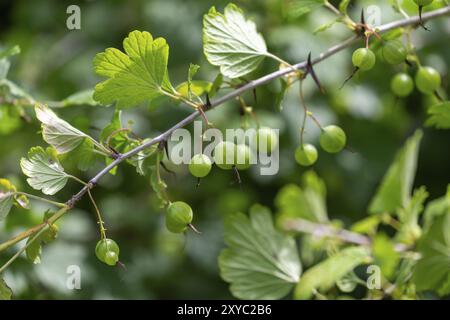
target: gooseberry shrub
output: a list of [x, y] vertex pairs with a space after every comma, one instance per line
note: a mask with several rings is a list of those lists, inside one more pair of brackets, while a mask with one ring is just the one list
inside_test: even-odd
[[[170, 159], [167, 152], [170, 130], [154, 138], [140, 139], [131, 126], [122, 124], [122, 113], [133, 107], [165, 98], [192, 108], [194, 115], [202, 118], [207, 128], [215, 126], [207, 118], [206, 112], [227, 100], [238, 98], [241, 118], [257, 119], [257, 105], [248, 107], [244, 93], [276, 78], [280, 78], [281, 86], [276, 99], [280, 106], [287, 91], [299, 83], [302, 118], [298, 119], [299, 141], [291, 160], [304, 168], [320, 163], [320, 152], [332, 153], [334, 161], [343, 153], [351, 153], [352, 135], [345, 132], [345, 124], [322, 124], [322, 119], [306, 104], [302, 84], [310, 79], [322, 94], [327, 94], [313, 66], [326, 58], [310, 55], [305, 62], [295, 65], [270, 52], [255, 23], [236, 5], [228, 4], [222, 13], [213, 6], [203, 17], [203, 50], [207, 61], [220, 70], [215, 79], [194, 80], [200, 66], [191, 63], [187, 69], [187, 80], [176, 86], [171, 83], [168, 68], [169, 45], [164, 38], [156, 38], [148, 31], [131, 31], [123, 42], [123, 50], [109, 48], [95, 56], [93, 63], [95, 73], [104, 79], [91, 90], [76, 93], [58, 104], [67, 107], [79, 105], [100, 106], [115, 106], [114, 116], [95, 139], [58, 116], [55, 108], [33, 98], [8, 79], [1, 79], [2, 95], [5, 105], [15, 106], [20, 118], [29, 113], [29, 107], [34, 106], [36, 121], [40, 122], [42, 138], [49, 147], [32, 147], [20, 161], [20, 166], [30, 187], [47, 195], [56, 195], [69, 181], [81, 184], [81, 190], [64, 203], [19, 191], [9, 179], [0, 178], [0, 219], [5, 219], [14, 206], [29, 209], [31, 200], [43, 201], [57, 209], [45, 213], [40, 224], [0, 245], [0, 253], [25, 239], [27, 244], [0, 269], [1, 274], [23, 251], [32, 263], [39, 263], [42, 247], [58, 238], [58, 220], [77, 205], [82, 196], [87, 196], [91, 202], [99, 227], [99, 239], [93, 251], [100, 262], [110, 267], [124, 265], [127, 261], [120, 261], [119, 239], [113, 240], [91, 191], [104, 175], [115, 175], [119, 164], [126, 163], [134, 168], [139, 175], [147, 177], [162, 210], [167, 230], [176, 234], [202, 233], [195, 226], [195, 210], [182, 199], [173, 199], [170, 190], [171, 184], [162, 173]], [[443, 197], [425, 204], [428, 194], [425, 187], [413, 188], [414, 179], [423, 132], [418, 128], [398, 152], [368, 206], [369, 216], [345, 229], [342, 221], [333, 221], [328, 214], [325, 183], [314, 171], [305, 172], [300, 186], [292, 184], [281, 188], [275, 198], [275, 216], [268, 207], [256, 204], [251, 207], [249, 215], [233, 211], [224, 218], [224, 240], [227, 246], [218, 257], [221, 278], [230, 284], [231, 293], [239, 299], [280, 299], [291, 293], [295, 299], [335, 298], [352, 291], [367, 278], [355, 272], [356, 268], [375, 264], [380, 268], [380, 287], [366, 289], [366, 297], [374, 299], [388, 295], [394, 298], [420, 298], [423, 291], [432, 291], [441, 296], [450, 294], [448, 259], [450, 231], [450, 188]], [[342, 0], [338, 9], [327, 1], [317, 1], [317, 7], [298, 2], [304, 13], [323, 6], [338, 14], [337, 20], [318, 29], [323, 31], [340, 22], [357, 36], [360, 42], [348, 59], [355, 69], [352, 75], [362, 72], [369, 73], [386, 62], [395, 74], [389, 81], [393, 96], [403, 99], [414, 93], [414, 89], [437, 102], [430, 108], [426, 125], [441, 129], [450, 129], [450, 102], [446, 101], [441, 74], [432, 67], [423, 65], [411, 39], [417, 25], [417, 19], [407, 18], [385, 29], [370, 26], [363, 20], [355, 23], [348, 11], [349, 1]], [[256, 132], [256, 151], [246, 144], [233, 141], [218, 141], [211, 156], [197, 152], [186, 167], [194, 180], [206, 179], [217, 170], [225, 170], [244, 184], [238, 173], [255, 166], [250, 160], [252, 152], [264, 151], [271, 153], [283, 147], [274, 128], [257, 120], [254, 125]], [[80, 171], [86, 171], [102, 161], [106, 167], [86, 182], [64, 169], [64, 161], [68, 158], [75, 160]], [[265, 58], [276, 62], [278, 70], [264, 78], [249, 80]], [[319, 151], [306, 128], [308, 122], [320, 129], [318, 140]], [[0, 53], [2, 64], [21, 51], [17, 46]], [[0, 298], [11, 298], [11, 292], [4, 280], [0, 279]], [[235, 91], [217, 104], [213, 99], [229, 87]], [[322, 257], [309, 264], [303, 262], [308, 255]], [[420, 10], [434, 1], [415, 1]], [[195, 116], [182, 121], [178, 127], [186, 126]], [[388, 235], [382, 231], [389, 227], [395, 230]], [[301, 240], [302, 246], [299, 252], [297, 239]], [[394, 290], [384, 290], [392, 284]], [[248, 127], [244, 120], [241, 127]], [[450, 12], [446, 10], [436, 17]], [[435, 271], [431, 276], [429, 267]]]

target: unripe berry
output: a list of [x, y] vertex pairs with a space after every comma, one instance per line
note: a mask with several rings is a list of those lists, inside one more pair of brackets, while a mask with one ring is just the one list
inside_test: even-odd
[[104, 262], [107, 264], [111, 266], [115, 266], [117, 264], [118, 260], [118, 255], [113, 251], [107, 251], [104, 260]]
[[199, 178], [202, 178], [208, 175], [211, 170], [212, 166], [211, 159], [210, 161], [209, 157], [203, 154], [197, 154], [192, 157], [192, 158], [189, 165], [189, 170], [192, 175]]
[[267, 127], [262, 127], [258, 129], [257, 134], [257, 150], [260, 150], [262, 146], [266, 145], [266, 151], [269, 152], [273, 151], [278, 145], [278, 136], [275, 131], [271, 128]]
[[296, 161], [299, 165], [306, 166], [310, 166], [314, 164], [317, 161], [318, 157], [318, 152], [314, 145], [308, 144], [303, 144], [298, 147], [295, 152], [295, 157]]
[[346, 135], [344, 131], [339, 127], [334, 125], [331, 125], [323, 128], [320, 138], [320, 145], [322, 149], [329, 153], [337, 153], [341, 151], [345, 147], [346, 143]]
[[95, 251], [96, 255], [99, 260], [107, 264], [112, 266], [116, 264], [119, 259], [119, 255], [120, 251], [119, 247], [115, 241], [111, 239], [103, 239], [99, 241], [98, 242], [95, 249]]
[[393, 77], [391, 81], [391, 89], [396, 96], [401, 97], [405, 97], [409, 95], [410, 95], [414, 88], [414, 84], [413, 80], [409, 74], [405, 73], [399, 73]]
[[365, 48], [359, 48], [353, 53], [352, 60], [353, 65], [363, 71], [371, 70], [374, 66], [376, 61], [376, 57], [374, 53], [369, 49]]
[[407, 53], [406, 49], [403, 44], [402, 41], [398, 40], [390, 40], [385, 43], [381, 49], [382, 55], [386, 62], [393, 65], [403, 63], [406, 59]]
[[433, 68], [429, 67], [420, 67], [416, 75], [415, 79], [416, 85], [419, 90], [420, 91], [425, 94], [432, 94], [440, 87], [441, 83], [441, 77], [438, 71]]
[[237, 169], [240, 170], [245, 170], [249, 168], [251, 166], [250, 161], [250, 155], [251, 151], [249, 147], [244, 144], [240, 144], [236, 146], [235, 163], [234, 163]]
[[180, 233], [185, 232], [189, 224], [191, 224], [193, 217], [193, 212], [191, 207], [186, 203], [181, 201], [177, 201], [170, 204], [167, 209], [166, 218], [166, 226], [168, 230], [174, 233]]
[[216, 164], [219, 168], [226, 170], [231, 170], [235, 162], [236, 146], [234, 143], [226, 141], [222, 141], [218, 143], [214, 149], [214, 155], [213, 157]]

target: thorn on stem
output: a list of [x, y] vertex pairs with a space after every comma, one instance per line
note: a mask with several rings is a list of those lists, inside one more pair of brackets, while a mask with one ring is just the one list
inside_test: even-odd
[[188, 226], [193, 232], [197, 234], [201, 234], [201, 232], [191, 223], [189, 223]]
[[430, 29], [426, 27], [424, 23], [422, 18], [423, 6], [420, 5], [419, 8], [419, 25], [425, 30], [429, 32], [431, 31]]
[[350, 81], [359, 70], [359, 67], [355, 67], [353, 71], [349, 77], [345, 80], [339, 89], [340, 90], [346, 85], [348, 81]]
[[307, 74], [311, 74], [312, 77], [317, 86], [322, 94], [325, 94], [325, 90], [323, 86], [321, 84], [313, 68], [313, 66], [311, 56], [311, 51], [308, 55], [306, 71], [305, 77]]
[[197, 179], [196, 189], [197, 188], [199, 187], [201, 182], [201, 178], [199, 176]]

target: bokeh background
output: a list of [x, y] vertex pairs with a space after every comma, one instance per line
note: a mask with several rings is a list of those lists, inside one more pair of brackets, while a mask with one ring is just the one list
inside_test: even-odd
[[[242, 190], [235, 184], [232, 174], [217, 169], [197, 188], [195, 179], [188, 174], [186, 167], [169, 167], [176, 171], [176, 177], [166, 174], [170, 198], [189, 202], [195, 211], [195, 224], [202, 234], [172, 235], [165, 230], [163, 217], [147, 178], [137, 175], [133, 166], [121, 165], [116, 176], [107, 176], [93, 192], [106, 221], [110, 236], [120, 244], [122, 261], [127, 268], [111, 268], [99, 262], [94, 255], [94, 248], [99, 236], [93, 209], [86, 198], [61, 221], [58, 240], [44, 248], [41, 264], [33, 265], [22, 258], [7, 271], [5, 278], [18, 298], [42, 299], [167, 298], [231, 298], [227, 285], [219, 277], [217, 257], [223, 245], [222, 234], [223, 217], [230, 212], [247, 211], [250, 205], [258, 202], [273, 208], [274, 197], [283, 185], [299, 182], [306, 169], [295, 164], [293, 153], [298, 144], [301, 112], [296, 86], [286, 96], [282, 113], [275, 108], [275, 93], [279, 90], [278, 82], [257, 89], [258, 101], [256, 105], [250, 95], [244, 97], [255, 109], [262, 124], [281, 129], [281, 161], [279, 175], [260, 177], [257, 169], [242, 173]], [[0, 5], [0, 45], [6, 47], [17, 44], [22, 48], [21, 54], [13, 57], [9, 77], [40, 101], [57, 101], [77, 91], [92, 88], [99, 80], [91, 70], [94, 55], [108, 47], [122, 48], [121, 41], [132, 30], [145, 30], [167, 39], [170, 46], [169, 71], [172, 82], [176, 84], [186, 80], [189, 62], [202, 66], [196, 78], [212, 81], [218, 70], [208, 64], [202, 52], [202, 16], [213, 4], [221, 11], [228, 1], [192, 0], [102, 0], [80, 1], [42, 0], [1, 0]], [[416, 92], [406, 100], [396, 100], [389, 90], [389, 81], [398, 69], [381, 63], [372, 71], [356, 78], [343, 89], [338, 88], [352, 70], [350, 48], [320, 64], [316, 71], [327, 90], [327, 95], [321, 95], [309, 80], [306, 84], [306, 98], [310, 107], [323, 124], [338, 124], [346, 130], [352, 152], [346, 151], [336, 156], [322, 153], [314, 169], [325, 182], [328, 190], [328, 210], [332, 218], [338, 218], [349, 224], [366, 215], [368, 203], [396, 151], [410, 134], [424, 123], [427, 100]], [[325, 8], [300, 17], [288, 0], [235, 0], [251, 18], [255, 20], [271, 51], [293, 63], [305, 59], [310, 51], [314, 56], [349, 36], [349, 31], [339, 25], [319, 34], [312, 33], [320, 25], [334, 18]], [[32, 192], [20, 171], [19, 160], [31, 146], [45, 145], [41, 138], [37, 121], [12, 120], [0, 113], [0, 176], [10, 179], [22, 189]], [[426, 185], [432, 200], [444, 194], [450, 177], [450, 131], [425, 129], [415, 186]], [[448, 69], [450, 62], [450, 41], [450, 18], [443, 18], [429, 24], [432, 32], [416, 31], [413, 40], [423, 62], [438, 69], [444, 77], [442, 95], [449, 94]], [[135, 133], [150, 138], [185, 117], [190, 111], [186, 106], [174, 105], [166, 101], [156, 106], [142, 106], [123, 111], [124, 122], [133, 121]], [[95, 137], [113, 116], [113, 107], [78, 106], [56, 110], [61, 117]], [[14, 210], [5, 222], [0, 223], [0, 240], [4, 240], [26, 227], [40, 222], [46, 207], [35, 202], [31, 211]], [[218, 127], [239, 127], [238, 103], [231, 102], [209, 113], [210, 120]], [[389, 7], [389, 1], [352, 1], [350, 13], [357, 20], [362, 7], [375, 4], [380, 8], [382, 24], [402, 17]], [[66, 267], [72, 264], [80, 265], [82, 273], [82, 290], [66, 289]], [[68, 30], [66, 9], [72, 3], [81, 7], [81, 30]], [[87, 172], [80, 172], [69, 160], [64, 167], [86, 181], [101, 168], [102, 162]], [[65, 202], [80, 186], [70, 182], [55, 198]], [[278, 66], [267, 59], [252, 78], [275, 70]], [[307, 141], [317, 144], [318, 131], [311, 123], [307, 128]], [[15, 251], [0, 255], [1, 263]], [[25, 111], [34, 118], [32, 107]]]

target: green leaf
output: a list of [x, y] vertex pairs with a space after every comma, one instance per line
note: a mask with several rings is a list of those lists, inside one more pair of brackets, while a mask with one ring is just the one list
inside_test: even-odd
[[352, 0], [342, 0], [339, 5], [339, 11], [344, 14], [347, 14], [348, 7], [351, 1]]
[[23, 173], [28, 176], [27, 183], [33, 188], [37, 190], [42, 190], [43, 193], [49, 195], [53, 195], [63, 188], [67, 182], [69, 175], [65, 173], [57, 158], [53, 149], [49, 148], [45, 150], [41, 147], [32, 147], [28, 153], [28, 159], [24, 158], [21, 159], [20, 163]]
[[61, 119], [49, 108], [40, 104], [36, 104], [35, 109], [36, 115], [38, 119], [42, 124], [42, 133], [44, 141], [53, 146], [60, 154], [66, 153], [73, 150], [77, 147], [87, 138], [92, 139], [86, 134], [75, 128], [65, 121]]
[[149, 32], [133, 31], [125, 39], [123, 43], [125, 54], [116, 48], [108, 48], [103, 52], [96, 55], [93, 62], [95, 71], [99, 76], [110, 78], [96, 85], [94, 95], [95, 100], [104, 105], [108, 105], [116, 101], [117, 108], [131, 107], [153, 99], [162, 95], [166, 92], [173, 92], [174, 90], [169, 81], [167, 67], [169, 51], [169, 47], [163, 38], [154, 39]]
[[432, 126], [438, 129], [450, 129], [450, 102], [446, 101], [432, 106], [428, 109], [428, 112], [429, 116], [426, 122], [427, 127], [428, 126]]
[[448, 210], [446, 213], [435, 218], [431, 226], [419, 241], [418, 248], [422, 256], [414, 269], [413, 280], [418, 291], [433, 290], [442, 296], [450, 294], [450, 213]]
[[286, 11], [290, 19], [296, 19], [324, 5], [326, 1], [322, 0], [292, 0], [287, 3], [286, 7]]
[[435, 219], [440, 216], [449, 213], [450, 215], [450, 183], [447, 189], [447, 194], [442, 197], [429, 202], [425, 210], [424, 217], [424, 231], [426, 232], [432, 225]]
[[0, 104], [0, 124], [1, 122], [0, 131], [0, 135], [8, 135], [20, 128], [23, 123], [20, 117], [19, 107], [5, 104]]
[[68, 156], [75, 161], [77, 168], [82, 171], [86, 171], [94, 165], [99, 157], [94, 151], [94, 144], [91, 139], [86, 139]]
[[332, 288], [336, 282], [353, 270], [357, 266], [365, 263], [370, 260], [369, 249], [364, 247], [349, 247], [339, 252], [307, 270], [302, 276], [296, 287], [294, 295], [295, 299], [307, 299], [311, 298], [316, 290], [324, 292]]
[[0, 220], [2, 220], [6, 218], [6, 217], [9, 213], [13, 205], [14, 201], [14, 193], [16, 192], [16, 188], [6, 179], [0, 179]]
[[95, 106], [102, 105], [97, 102], [93, 99], [94, 90], [90, 89], [80, 91], [73, 94], [65, 98], [62, 102], [62, 106], [65, 107], [83, 105], [91, 106]]
[[336, 23], [340, 21], [340, 18], [336, 19], [335, 19], [321, 25], [315, 29], [313, 33], [316, 35], [317, 34], [321, 32], [323, 32], [329, 29]]
[[399, 254], [395, 250], [394, 245], [390, 238], [381, 233], [376, 235], [373, 241], [372, 246], [373, 255], [375, 259], [375, 264], [379, 266], [383, 275], [388, 279], [391, 279], [393, 275], [397, 268], [400, 258]]
[[326, 190], [324, 182], [311, 170], [303, 175], [303, 188], [301, 188], [296, 185], [287, 185], [280, 190], [277, 195], [275, 200], [275, 204], [278, 210], [277, 215], [277, 224], [282, 226], [284, 219], [295, 218], [300, 218], [320, 223], [324, 223], [329, 222], [326, 205]]
[[408, 244], [413, 245], [420, 236], [421, 234], [421, 229], [419, 225], [419, 216], [423, 210], [423, 205], [429, 194], [424, 186], [415, 190], [411, 199], [407, 207], [399, 209], [397, 212], [398, 217], [401, 224], [399, 231], [397, 232], [396, 239], [398, 242], [402, 242]]
[[[57, 236], [58, 228], [56, 224], [53, 224], [48, 226], [46, 230], [41, 233], [39, 237], [32, 242], [26, 249], [26, 255], [28, 260], [34, 264], [38, 264], [41, 263], [42, 245], [47, 244], [55, 240]], [[54, 213], [49, 211], [45, 211], [43, 222], [47, 221]], [[29, 237], [27, 243], [27, 244], [31, 242], [32, 237]]]
[[204, 15], [203, 24], [203, 39], [204, 53], [207, 59], [212, 65], [219, 66], [222, 74], [230, 78], [236, 78], [241, 77], [255, 70], [264, 58], [269, 55], [263, 37], [257, 32], [256, 25], [251, 21], [246, 19], [241, 9], [230, 2], [226, 7], [223, 14], [216, 11], [215, 7], [211, 8], [208, 13]]
[[188, 82], [184, 82], [177, 86], [176, 89], [178, 93], [187, 98], [191, 98], [189, 96], [189, 91], [191, 95], [200, 96], [210, 91], [212, 87], [212, 83], [207, 81], [199, 80], [192, 80], [190, 86], [190, 92], [189, 90], [189, 86]]
[[153, 170], [151, 174], [150, 181], [152, 188], [156, 194], [157, 197], [159, 201], [160, 207], [164, 207], [169, 204], [169, 203], [166, 191], [167, 189], [167, 184], [161, 179], [158, 176], [156, 169], [154, 170]]
[[20, 53], [21, 51], [20, 47], [17, 45], [15, 45], [7, 49], [0, 52], [0, 59], [8, 58], [8, 57], [16, 55]]
[[416, 171], [419, 148], [419, 145], [423, 135], [419, 129], [412, 137], [408, 139], [404, 146], [397, 154], [394, 161], [389, 168], [377, 192], [371, 201], [369, 208], [369, 213], [382, 213], [387, 212], [391, 213], [399, 208], [406, 207], [409, 203], [415, 175]]
[[26, 249], [26, 256], [28, 260], [34, 264], [40, 264], [41, 260], [40, 258], [42, 251], [41, 242], [39, 237], [30, 244], [29, 244], [32, 237], [29, 237], [27, 241], [28, 246]]
[[211, 97], [215, 96], [215, 94], [219, 91], [223, 81], [223, 75], [220, 73], [218, 73], [212, 84], [212, 85], [209, 91], [209, 96]]
[[280, 90], [276, 93], [275, 100], [275, 104], [276, 108], [278, 111], [282, 111], [283, 109], [283, 104], [285, 96], [289, 87], [288, 83], [285, 79], [281, 78], [280, 77], [279, 83], [280, 81]]
[[0, 279], [0, 300], [11, 300], [12, 295], [12, 291], [8, 286], [5, 281], [1, 278]]
[[377, 228], [381, 221], [381, 216], [377, 215], [371, 215], [359, 221], [354, 223], [351, 227], [351, 231], [358, 233], [373, 234], [376, 232]]
[[225, 242], [228, 247], [222, 251], [219, 257], [219, 264], [221, 276], [225, 281], [231, 283], [230, 290], [235, 297], [242, 299], [279, 299], [288, 294], [299, 279], [301, 272], [301, 266], [295, 241], [292, 237], [282, 234], [274, 228], [270, 211], [266, 208], [256, 204], [250, 211], [250, 219], [242, 213], [228, 215], [225, 220]]
[[28, 103], [33, 104], [35, 101], [33, 97], [17, 84], [7, 79], [2, 79], [1, 74], [0, 77], [0, 86], [2, 86], [6, 87], [10, 95], [16, 98], [20, 99], [24, 99], [28, 101]]
[[194, 76], [198, 71], [200, 67], [199, 65], [193, 64], [191, 63], [189, 67], [188, 74], [188, 82], [187, 80], [188, 88], [188, 95], [189, 99], [192, 93], [191, 89], [192, 83], [193, 78]]

